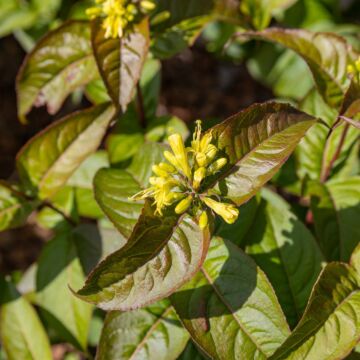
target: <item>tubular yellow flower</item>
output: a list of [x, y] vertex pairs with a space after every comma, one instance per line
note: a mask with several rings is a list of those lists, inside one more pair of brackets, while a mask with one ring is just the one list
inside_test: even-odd
[[202, 199], [204, 203], [216, 213], [222, 217], [228, 224], [232, 224], [237, 220], [239, 213], [238, 209], [233, 205], [225, 203], [221, 203], [207, 197], [205, 197]]
[[197, 154], [196, 152], [195, 158], [198, 165], [198, 166], [203, 167], [207, 165], [207, 161], [206, 154], [202, 153], [203, 152], [198, 152]]
[[189, 180], [191, 177], [191, 170], [188, 161], [187, 153], [184, 144], [183, 140], [180, 134], [174, 134], [169, 136], [168, 141], [173, 152], [177, 163], [178, 163], [178, 168], [181, 168], [180, 169]]
[[147, 13], [155, 8], [155, 4], [150, 0], [139, 1], [133, 0], [96, 0], [97, 5], [86, 10], [86, 14], [92, 19], [99, 18], [103, 18], [102, 26], [105, 30], [105, 38], [121, 38], [126, 30], [134, 24], [140, 22]]
[[213, 161], [218, 151], [218, 150], [215, 145], [209, 144], [207, 148], [205, 153], [207, 161], [208, 164]]
[[169, 173], [175, 173], [176, 171], [175, 167], [172, 166], [172, 165], [162, 162], [158, 164], [158, 167], [163, 170]]
[[199, 226], [201, 230], [202, 228], [202, 230], [206, 228], [208, 224], [208, 216], [206, 211], [203, 211], [200, 216], [199, 219]]
[[204, 167], [200, 167], [194, 172], [193, 183], [193, 187], [196, 191], [197, 190], [200, 188], [201, 183], [205, 177], [206, 175], [206, 170]]
[[177, 206], [176, 205], [175, 212], [177, 214], [182, 214], [187, 211], [191, 204], [193, 200], [193, 197], [190, 195], [185, 198], [186, 199], [181, 200]]
[[217, 160], [214, 163], [209, 166], [208, 171], [208, 175], [212, 175], [220, 171], [227, 163], [227, 159], [225, 158], [221, 158]]
[[160, 167], [160, 165], [153, 165], [152, 170], [156, 175], [162, 178], [167, 178], [169, 175], [169, 173], [165, 170]]

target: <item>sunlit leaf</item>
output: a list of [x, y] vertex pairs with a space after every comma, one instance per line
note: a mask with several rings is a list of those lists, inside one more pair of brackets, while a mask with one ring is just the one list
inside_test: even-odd
[[4, 182], [0, 182], [0, 231], [17, 227], [23, 225], [30, 214], [36, 207], [36, 201], [31, 201], [22, 196], [17, 193], [12, 189], [11, 185]]
[[134, 31], [120, 39], [105, 39], [105, 31], [101, 25], [101, 21], [94, 21], [92, 24], [92, 40], [94, 53], [101, 76], [114, 103], [117, 106], [124, 112], [132, 99], [136, 86], [140, 78], [143, 65], [147, 55], [149, 44], [149, 28], [148, 21], [145, 20], [134, 27]]
[[167, 300], [156, 303], [144, 309], [126, 313], [117, 311], [109, 312], [106, 317], [97, 353], [97, 360], [127, 359], [138, 360], [175, 360], [184, 348], [188, 340], [189, 336], [178, 320], [174, 310]]
[[290, 325], [295, 326], [302, 315], [307, 303], [312, 288], [321, 270], [323, 257], [315, 240], [311, 233], [299, 219], [291, 212], [290, 207], [282, 198], [269, 191], [264, 191], [262, 200], [258, 208], [253, 225], [246, 234], [244, 241], [247, 253], [253, 257], [257, 264], [265, 272], [272, 284], [288, 320]]
[[55, 318], [58, 326], [66, 328], [60, 333], [65, 333], [65, 340], [70, 341], [81, 349], [86, 349], [87, 338], [92, 311], [92, 306], [75, 297], [70, 291], [69, 286], [75, 289], [81, 287], [84, 280], [84, 274], [77, 255], [72, 233], [63, 233], [49, 242], [43, 251], [39, 259], [36, 277], [36, 290], [35, 303]]
[[49, 340], [46, 333], [34, 308], [28, 302], [25, 298], [21, 297], [13, 285], [0, 279], [1, 316], [0, 318], [1, 334], [1, 342], [8, 360], [17, 360], [21, 359], [38, 360], [53, 360]]
[[194, 275], [201, 265], [206, 255], [210, 239], [208, 229], [201, 231], [196, 221], [186, 214], [180, 217], [172, 215], [162, 217], [154, 214], [154, 209], [147, 203], [128, 241], [124, 247], [109, 256], [97, 266], [89, 276], [83, 288], [78, 291], [77, 296], [84, 300], [95, 304], [99, 307], [106, 310], [127, 310], [136, 309], [168, 296]]
[[358, 315], [360, 311], [360, 275], [351, 267], [342, 263], [330, 263], [322, 272], [313, 290], [305, 313], [300, 322], [293, 332], [285, 342], [270, 359], [274, 360], [293, 359], [299, 360], [303, 359], [310, 360], [326, 359], [333, 360], [346, 358], [346, 356], [358, 342], [360, 335], [360, 323]]
[[18, 111], [20, 119], [24, 121], [26, 116], [30, 111], [33, 106], [37, 107], [47, 105], [48, 112], [52, 114], [57, 112], [68, 95], [79, 87], [84, 85], [98, 77], [96, 65], [92, 52], [90, 37], [90, 27], [88, 22], [72, 21], [65, 24], [44, 37], [27, 57], [21, 69], [17, 79]]
[[171, 296], [171, 300], [183, 324], [190, 333], [192, 338], [201, 349], [212, 359], [234, 360], [239, 359], [267, 359], [282, 344], [289, 334], [289, 330], [284, 316], [278, 303], [274, 292], [264, 273], [260, 270], [252, 260], [233, 244], [220, 238], [213, 238], [207, 257], [200, 271], [186, 284], [177, 292]]
[[102, 104], [87, 110], [80, 111], [69, 116], [51, 125], [33, 138], [25, 145], [19, 153], [17, 159], [17, 165], [20, 177], [22, 181], [29, 190], [37, 194], [42, 198], [46, 198], [51, 196], [62, 187], [73, 173], [88, 156], [95, 152], [100, 144], [109, 124], [114, 116], [114, 108], [108, 104]]
[[216, 191], [240, 205], [248, 200], [271, 178], [287, 159], [306, 132], [315, 122], [314, 118], [293, 108], [289, 105], [278, 103], [266, 103], [261, 105], [256, 104], [219, 124], [211, 129], [216, 145], [228, 157], [228, 165], [225, 171], [215, 178], [215, 183], [207, 186], [214, 186]]
[[320, 92], [324, 99], [329, 105], [339, 108], [342, 102], [345, 93], [350, 83], [347, 73], [347, 65], [354, 62], [357, 58], [357, 56], [343, 37], [331, 33], [311, 32], [306, 30], [271, 28], [258, 32], [248, 32], [243, 35], [247, 37], [270, 41], [280, 44], [294, 51], [306, 61], [313, 74], [315, 82]]

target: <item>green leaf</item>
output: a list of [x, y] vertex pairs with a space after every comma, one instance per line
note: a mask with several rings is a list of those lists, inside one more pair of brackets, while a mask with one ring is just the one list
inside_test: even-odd
[[300, 322], [293, 332], [285, 342], [270, 359], [273, 360], [294, 359], [299, 360], [303, 359], [309, 360], [326, 359], [330, 360], [343, 359], [357, 343], [360, 337], [360, 320], [357, 315], [360, 311], [360, 277], [352, 267], [342, 263], [330, 263], [322, 272], [312, 292], [306, 311]]
[[260, 32], [249, 32], [242, 34], [249, 38], [259, 39], [278, 43], [294, 51], [306, 61], [314, 77], [314, 79], [319, 91], [327, 103], [334, 107], [339, 108], [350, 83], [347, 74], [347, 65], [354, 62], [358, 56], [353, 51], [343, 37], [331, 33], [311, 32], [306, 30], [290, 29], [271, 28]]
[[94, 80], [87, 85], [85, 89], [85, 93], [87, 98], [94, 104], [98, 104], [107, 102], [111, 101], [111, 100], [107, 92], [107, 90], [103, 81], [99, 77], [99, 79]]
[[121, 234], [127, 238], [131, 235], [133, 229], [141, 213], [143, 203], [136, 202], [130, 199], [131, 196], [139, 192], [142, 188], [132, 174], [125, 170], [117, 169], [101, 169], [96, 175], [94, 180], [95, 196], [98, 203], [104, 212], [113, 223]]
[[49, 340], [43, 327], [34, 309], [25, 298], [20, 296], [13, 285], [2, 280], [0, 281], [1, 306], [1, 315], [0, 319], [1, 335], [1, 339], [2, 345], [5, 351], [7, 360], [17, 360], [21, 359], [28, 360], [52, 360], [52, 355]]
[[11, 185], [4, 182], [0, 180], [0, 231], [15, 228], [23, 225], [30, 214], [36, 207], [36, 201], [31, 201], [21, 196], [15, 191], [12, 189]]
[[108, 90], [108, 92], [115, 105], [125, 112], [128, 105], [131, 101], [137, 84], [140, 78], [141, 72], [148, 52], [149, 42], [149, 28], [148, 21], [145, 20], [134, 27], [134, 31], [120, 39], [105, 39], [105, 31], [102, 26], [100, 21], [93, 21], [92, 26], [92, 39], [93, 49], [97, 64], [102, 78]]
[[79, 87], [84, 85], [97, 78], [98, 74], [92, 51], [90, 39], [90, 28], [88, 22], [74, 21], [66, 23], [57, 29], [49, 33], [41, 40], [27, 57], [20, 71], [17, 79], [18, 109], [18, 115], [23, 122], [26, 116], [30, 111], [33, 106], [37, 107], [46, 105], [49, 113], [54, 114], [58, 111], [67, 96]]
[[240, 8], [244, 16], [250, 19], [254, 27], [259, 30], [266, 28], [269, 24], [272, 16], [274, 12], [284, 9], [294, 4], [298, 0], [245, 0], [240, 3]]
[[77, 210], [80, 216], [95, 218], [102, 218], [104, 215], [99, 206], [95, 200], [94, 193], [93, 182], [95, 175], [99, 169], [109, 167], [109, 161], [107, 151], [101, 150], [92, 155], [81, 164], [80, 166], [68, 181], [66, 185], [74, 187], [76, 206]]
[[353, 252], [351, 256], [350, 261], [351, 267], [352, 265], [360, 276], [360, 243], [359, 243]]
[[17, 165], [20, 177], [26, 187], [41, 198], [51, 197], [56, 191], [60, 190], [69, 178], [82, 162], [98, 148], [114, 115], [114, 108], [108, 104], [103, 104], [86, 110], [77, 112], [53, 124], [38, 134], [27, 143], [18, 154], [17, 161]]
[[117, 311], [109, 312], [106, 317], [97, 353], [97, 360], [127, 359], [138, 360], [175, 360], [185, 347], [189, 337], [188, 333], [182, 327], [178, 320], [174, 310], [167, 300], [156, 303], [146, 308], [131, 312], [126, 313]]
[[289, 334], [289, 330], [284, 316], [278, 303], [274, 292], [264, 273], [258, 268], [254, 262], [232, 243], [220, 238], [213, 238], [207, 257], [200, 271], [193, 278], [171, 297], [172, 304], [186, 329], [190, 332], [192, 338], [201, 349], [212, 359], [234, 360], [239, 359], [267, 359], [282, 344]]
[[149, 203], [146, 203], [143, 211], [126, 245], [112, 254], [97, 266], [89, 276], [83, 288], [78, 291], [77, 296], [84, 300], [95, 304], [105, 310], [130, 310], [139, 308], [163, 298], [169, 295], [182, 285], [195, 274], [201, 265], [206, 255], [210, 239], [209, 230], [201, 231], [193, 218], [186, 214], [180, 217], [172, 215], [160, 216], [154, 214], [154, 210]]
[[86, 349], [87, 339], [92, 311], [92, 306], [75, 297], [70, 291], [69, 286], [73, 288], [80, 288], [84, 280], [84, 274], [77, 256], [74, 244], [74, 238], [72, 233], [65, 233], [56, 237], [47, 244], [42, 253], [39, 259], [36, 277], [36, 290], [35, 303], [55, 318], [61, 333], [64, 337], [64, 340], [69, 341], [81, 349]]
[[274, 288], [281, 305], [291, 326], [296, 325], [306, 306], [312, 288], [321, 270], [323, 257], [315, 240], [311, 233], [301, 221], [291, 212], [290, 207], [281, 197], [269, 191], [264, 191], [262, 200], [256, 213], [256, 220], [245, 236], [246, 252], [250, 255], [266, 274]]
[[349, 166], [352, 153], [357, 153], [357, 148], [356, 143], [359, 137], [358, 129], [352, 128], [346, 130], [346, 124], [344, 123], [336, 127], [330, 132], [330, 127], [333, 127], [339, 113], [327, 105], [316, 90], [311, 91], [300, 105], [300, 109], [314, 116], [321, 118], [329, 127], [321, 123], [315, 124], [307, 133], [295, 151], [297, 167], [297, 173], [301, 179], [307, 177], [314, 180], [318, 180], [324, 178], [326, 170], [330, 165], [334, 156], [337, 152], [344, 130], [347, 134], [345, 140], [329, 175], [330, 178], [345, 178], [349, 176], [353, 170]]
[[277, 171], [287, 159], [306, 132], [315, 122], [314, 118], [293, 108], [289, 105], [277, 103], [266, 103], [252, 106], [211, 129], [216, 145], [228, 157], [228, 167], [214, 179], [214, 183], [209, 186], [215, 186], [215, 190], [239, 205], [250, 199]]
[[192, 341], [189, 341], [183, 353], [178, 358], [178, 360], [202, 360], [209, 359], [200, 353], [200, 352], [193, 343]]
[[360, 195], [360, 177], [353, 177], [348, 179], [331, 181], [325, 184], [312, 182], [309, 186], [308, 192], [311, 196], [311, 205], [317, 237], [323, 252], [326, 256], [328, 260], [339, 260], [348, 261], [360, 238], [360, 229], [358, 224], [360, 213], [360, 205], [359, 201]]

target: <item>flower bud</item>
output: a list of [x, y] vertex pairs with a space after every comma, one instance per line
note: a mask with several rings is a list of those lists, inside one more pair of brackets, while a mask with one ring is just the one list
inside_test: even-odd
[[202, 199], [204, 203], [216, 213], [222, 217], [228, 224], [232, 224], [237, 220], [239, 213], [238, 209], [233, 205], [232, 204], [222, 203], [216, 201], [210, 198], [206, 197]]
[[177, 206], [176, 206], [175, 210], [176, 214], [182, 214], [187, 211], [191, 204], [193, 199], [191, 195], [190, 195], [185, 198], [186, 199], [181, 200]]
[[171, 13], [168, 11], [163, 11], [157, 14], [151, 19], [150, 23], [154, 26], [159, 24], [167, 20], [171, 17]]
[[179, 165], [175, 157], [172, 153], [168, 151], [164, 151], [164, 156], [168, 162], [169, 161], [174, 167], [174, 168], [178, 169], [179, 167]]
[[196, 154], [196, 161], [198, 165], [198, 166], [202, 167], [206, 166], [207, 162], [207, 159], [205, 153], [199, 152], [197, 153]]
[[203, 211], [200, 216], [199, 219], [199, 226], [201, 230], [205, 229], [208, 225], [208, 216], [206, 211]]
[[152, 167], [152, 171], [158, 176], [164, 178], [168, 177], [169, 175], [169, 173], [161, 168], [159, 165], [153, 165]]
[[225, 158], [220, 158], [210, 165], [208, 169], [208, 175], [212, 175], [216, 173], [222, 169], [227, 163], [227, 159]]
[[145, 11], [145, 12], [154, 10], [156, 6], [152, 1], [146, 0], [142, 0], [140, 3], [141, 8]]
[[206, 158], [207, 158], [207, 162], [208, 164], [214, 159], [216, 155], [218, 150], [215, 145], [211, 144], [209, 144], [205, 152]]
[[165, 171], [169, 173], [173, 173], [177, 171], [176, 170], [172, 165], [162, 162], [158, 164], [158, 165], [160, 169]]
[[200, 150], [204, 152], [205, 152], [207, 148], [210, 144], [212, 140], [212, 136], [211, 132], [207, 132], [202, 138], [200, 142]]
[[179, 165], [180, 168], [186, 177], [189, 179], [191, 178], [191, 170], [188, 162], [187, 153], [184, 144], [183, 140], [180, 134], [173, 134], [168, 137], [168, 141], [173, 152], [175, 156], [176, 160]]
[[194, 173], [193, 182], [193, 186], [195, 190], [198, 190], [200, 186], [203, 179], [205, 178], [206, 174], [206, 169], [203, 167], [199, 167]]

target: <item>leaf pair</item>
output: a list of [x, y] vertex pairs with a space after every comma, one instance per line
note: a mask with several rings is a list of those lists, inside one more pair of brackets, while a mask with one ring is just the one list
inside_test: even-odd
[[[206, 255], [211, 234], [201, 232], [196, 219], [186, 215], [180, 218], [172, 215], [161, 217], [155, 215], [151, 206], [147, 204], [134, 229], [126, 246], [110, 256], [97, 266], [89, 277], [83, 289], [77, 293], [80, 297], [105, 309], [118, 309], [125, 310], [139, 307], [169, 295], [194, 275], [201, 265]], [[288, 157], [304, 134], [316, 122], [313, 118], [292, 108], [288, 105], [269, 103], [254, 106], [240, 113], [211, 129], [216, 145], [229, 158], [229, 165], [225, 173], [219, 175], [209, 187], [239, 205], [247, 201], [263, 185], [267, 182]], [[132, 207], [125, 209], [127, 205], [123, 195], [118, 190], [119, 185], [113, 187], [114, 193], [108, 185], [116, 182], [110, 179], [119, 176], [130, 176], [111, 170], [106, 170], [99, 173], [95, 181], [96, 188], [97, 200], [104, 211], [123, 233], [129, 219], [136, 219], [136, 213], [131, 214]]]

